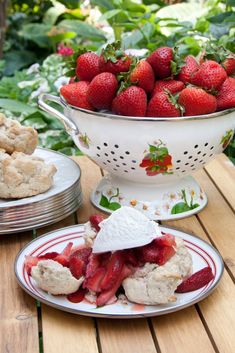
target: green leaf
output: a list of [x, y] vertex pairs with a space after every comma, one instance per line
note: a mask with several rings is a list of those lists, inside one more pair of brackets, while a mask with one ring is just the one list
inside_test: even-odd
[[35, 113], [37, 109], [26, 104], [16, 100], [10, 99], [1, 98], [0, 101], [0, 107], [4, 109], [8, 110], [12, 112], [21, 113]]
[[120, 9], [114, 9], [116, 10], [112, 10], [108, 11], [102, 15], [99, 19], [99, 22], [106, 20], [108, 20], [112, 18], [121, 12], [123, 11]]
[[30, 24], [23, 25], [21, 32], [20, 30], [20, 35], [24, 38], [31, 41], [35, 43], [40, 47], [43, 48], [47, 48], [51, 46], [50, 41], [48, 36], [48, 32], [51, 30], [51, 26], [41, 23], [28, 23]]
[[4, 69], [3, 74], [9, 76], [14, 74], [14, 72], [30, 65], [37, 61], [37, 58], [34, 52], [27, 50], [12, 50], [4, 54], [5, 65]]
[[107, 197], [102, 194], [99, 204], [101, 206], [107, 208], [109, 208], [109, 201]]
[[27, 116], [27, 118], [22, 121], [23, 125], [30, 126], [38, 130], [43, 129], [45, 129], [47, 127], [47, 123], [43, 120], [43, 116], [39, 111]]
[[106, 0], [92, 0], [90, 1], [91, 5], [95, 6], [99, 6], [104, 12], [114, 9], [113, 2], [114, 1]]
[[85, 22], [78, 20], [64, 20], [59, 23], [58, 27], [60, 28], [64, 28], [67, 30], [78, 33], [76, 34], [83, 39], [100, 40], [106, 41], [106, 38], [104, 34], [100, 29], [96, 28], [89, 24]]
[[157, 147], [153, 145], [149, 145], [149, 152], [152, 153], [156, 152], [157, 151]]
[[196, 203], [197, 204], [194, 204], [189, 208], [194, 209], [200, 206], [200, 205]]
[[[218, 23], [220, 24], [225, 21], [227, 22], [229, 19], [229, 22], [232, 22], [232, 20], [234, 17], [234, 12], [230, 11], [228, 12], [226, 12], [218, 14], [214, 16], [208, 18], [208, 21], [212, 23]], [[231, 17], [231, 21], [230, 19]]]
[[114, 211], [122, 207], [121, 206], [119, 203], [115, 202], [111, 202], [107, 208]]
[[66, 12], [66, 10], [65, 6], [60, 3], [56, 1], [54, 4], [54, 6], [49, 8], [44, 15], [43, 22], [48, 25], [54, 25], [57, 20], [59, 16]]
[[178, 202], [180, 203], [175, 204], [171, 210], [171, 214], [176, 214], [186, 212], [190, 210], [190, 208], [187, 204], [183, 202]]

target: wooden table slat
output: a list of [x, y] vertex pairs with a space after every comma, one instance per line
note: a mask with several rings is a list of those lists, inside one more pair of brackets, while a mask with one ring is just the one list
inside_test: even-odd
[[235, 173], [235, 169], [233, 164], [224, 154], [220, 154], [217, 158], [212, 161], [207, 165], [205, 167], [206, 170], [220, 191], [232, 208], [234, 211], [235, 209], [235, 196], [234, 189]]
[[39, 351], [38, 326], [36, 301], [22, 290], [15, 279], [14, 270], [14, 262], [17, 254], [26, 242], [30, 241], [32, 238], [32, 233], [28, 232], [17, 236], [16, 234], [1, 236], [0, 243], [0, 277], [1, 281], [0, 288], [0, 353], [38, 353]]
[[196, 172], [196, 176], [197, 180], [206, 192], [208, 197], [208, 204], [198, 215], [199, 219], [208, 233], [213, 242], [220, 252], [226, 264], [229, 268], [231, 272], [235, 275], [235, 248], [234, 244], [235, 238], [235, 220], [234, 213], [218, 190], [212, 182], [204, 170]]
[[[199, 308], [218, 349], [222, 353], [233, 353], [232, 347], [235, 348], [235, 337], [234, 333], [235, 321], [235, 285], [225, 269], [222, 279], [217, 287], [212, 294], [198, 304]], [[167, 222], [167, 223], [176, 228], [180, 228], [182, 230], [199, 236], [206, 241], [210, 242], [202, 227], [195, 216], [189, 218], [175, 221]], [[194, 330], [195, 320], [190, 329]], [[201, 352], [208, 352], [205, 350], [201, 350]], [[163, 321], [168, 319], [163, 317]], [[182, 315], [185, 315], [182, 310]]]

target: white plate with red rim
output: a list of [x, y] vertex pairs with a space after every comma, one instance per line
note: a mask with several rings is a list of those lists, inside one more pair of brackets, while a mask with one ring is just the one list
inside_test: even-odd
[[193, 235], [181, 231], [166, 227], [161, 226], [161, 230], [166, 233], [170, 233], [183, 239], [185, 244], [192, 256], [193, 262], [193, 274], [206, 266], [210, 266], [214, 275], [214, 279], [204, 287], [188, 293], [176, 294], [177, 300], [176, 302], [160, 305], [153, 306], [136, 304], [131, 302], [123, 303], [119, 300], [115, 303], [99, 307], [89, 303], [85, 300], [79, 303], [72, 303], [64, 296], [54, 296], [47, 293], [39, 288], [36, 283], [27, 273], [24, 265], [25, 255], [37, 256], [45, 254], [47, 252], [60, 252], [64, 249], [68, 242], [73, 242], [74, 246], [80, 245], [84, 243], [83, 239], [84, 225], [75, 225], [51, 232], [37, 238], [26, 245], [19, 253], [15, 261], [15, 275], [20, 285], [27, 293], [41, 302], [61, 310], [70, 312], [76, 314], [95, 317], [118, 318], [129, 318], [148, 317], [162, 315], [180, 310], [194, 304], [207, 297], [217, 286], [221, 278], [224, 267], [222, 258], [216, 249], [208, 243], [201, 239]]

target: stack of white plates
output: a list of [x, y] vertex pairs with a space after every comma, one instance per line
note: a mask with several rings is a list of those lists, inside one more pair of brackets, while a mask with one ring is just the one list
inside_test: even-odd
[[76, 210], [82, 204], [82, 195], [80, 182], [81, 176], [81, 172], [79, 166], [72, 160], [68, 157], [59, 153], [47, 149], [37, 148], [34, 155], [43, 158], [47, 164], [55, 164], [57, 171], [54, 177], [54, 185], [47, 192], [35, 196], [22, 199], [10, 199], [8, 200], [0, 199], [0, 234], [14, 233], [26, 230], [42, 227], [59, 221], [65, 218]]

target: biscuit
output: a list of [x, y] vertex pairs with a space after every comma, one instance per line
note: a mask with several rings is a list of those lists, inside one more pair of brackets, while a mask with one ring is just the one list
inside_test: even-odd
[[6, 118], [4, 114], [0, 113], [0, 148], [4, 149], [7, 153], [11, 154], [16, 151], [21, 152], [28, 154], [32, 154], [37, 146], [38, 140], [38, 136], [36, 130], [31, 127], [22, 126], [18, 121], [13, 120]]
[[53, 177], [56, 172], [56, 167], [50, 164], [46, 164], [43, 159], [33, 156], [29, 156], [23, 153], [19, 152], [15, 152], [11, 155], [8, 155], [5, 151], [0, 149], [0, 198], [7, 199], [15, 198], [15, 199], [33, 196], [37, 195], [46, 191], [52, 187], [53, 183]]

